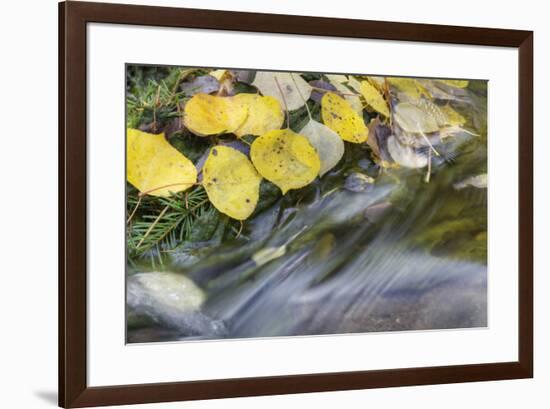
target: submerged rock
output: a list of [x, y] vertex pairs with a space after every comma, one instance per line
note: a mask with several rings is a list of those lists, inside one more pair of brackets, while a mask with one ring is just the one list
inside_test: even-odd
[[138, 322], [145, 319], [178, 330], [180, 334], [191, 335], [211, 336], [215, 335], [220, 336], [224, 333], [224, 323], [211, 319], [199, 310], [206, 297], [203, 291], [191, 280], [183, 275], [170, 272], [148, 272], [133, 275], [128, 278], [127, 285], [127, 297], [128, 317], [134, 317], [134, 321]]

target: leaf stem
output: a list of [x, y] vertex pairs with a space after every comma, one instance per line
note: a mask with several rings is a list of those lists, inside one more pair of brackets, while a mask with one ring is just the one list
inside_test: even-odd
[[146, 191], [142, 192], [139, 193], [139, 197], [144, 196], [158, 190], [163, 189], [168, 187], [186, 185], [192, 186], [196, 185], [200, 185], [202, 183], [187, 183], [181, 182], [183, 183], [177, 183], [169, 184], [153, 188]]
[[240, 236], [242, 232], [244, 225], [242, 220], [239, 220], [240, 226], [236, 236], [235, 239], [238, 239]]
[[302, 94], [294, 77], [294, 75], [292, 72], [290, 75], [297, 90], [305, 106], [309, 117], [312, 122], [313, 120], [312, 115], [308, 105], [307, 102]]
[[390, 91], [389, 88], [389, 84], [387, 78], [388, 77], [384, 77], [384, 90], [383, 90], [386, 101], [388, 105], [388, 108], [390, 112], [390, 114], [388, 118], [389, 126], [393, 128], [393, 110]]
[[439, 157], [440, 155], [438, 151], [437, 151], [429, 140], [427, 136], [422, 132], [421, 135], [424, 139], [430, 148], [432, 152], [433, 151], [435, 155]]
[[431, 172], [432, 152], [431, 150], [430, 150], [428, 150], [428, 166], [427, 173], [425, 177], [425, 183], [429, 183], [430, 182]]
[[290, 118], [287, 104], [286, 99], [283, 92], [278, 80], [276, 76], [274, 74], [274, 79], [278, 88], [284, 103], [287, 120], [287, 128], [290, 129]]

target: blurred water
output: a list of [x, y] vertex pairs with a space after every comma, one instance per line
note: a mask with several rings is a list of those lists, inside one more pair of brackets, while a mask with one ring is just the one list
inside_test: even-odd
[[[484, 189], [468, 188], [443, 195], [434, 182], [430, 188], [419, 183], [420, 188], [440, 195], [427, 197], [419, 203], [397, 208], [389, 201], [398, 188], [390, 184], [378, 183], [372, 191], [365, 193], [337, 190], [298, 209], [281, 209], [277, 203], [257, 219], [249, 234], [254, 240], [175, 252], [167, 269], [185, 275], [205, 291], [206, 299], [198, 312], [169, 311], [160, 305], [149, 305], [147, 313], [162, 330], [156, 334], [147, 329], [148, 340], [170, 340], [191, 337], [213, 338], [224, 337], [230, 338], [448, 328], [478, 327], [486, 325], [486, 263], [454, 257], [456, 244], [451, 236], [447, 244], [436, 241], [439, 246], [430, 250], [415, 241], [420, 232], [428, 230], [450, 202], [455, 206], [461, 197], [460, 215], [469, 208], [483, 212], [487, 194]], [[285, 255], [258, 266], [252, 258], [261, 248], [285, 248]], [[129, 333], [130, 339], [140, 340], [140, 330]], [[274, 219], [279, 227], [271, 230]]]

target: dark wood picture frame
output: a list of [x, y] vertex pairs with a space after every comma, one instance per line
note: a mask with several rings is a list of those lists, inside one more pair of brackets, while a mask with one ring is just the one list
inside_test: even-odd
[[[82, 2], [59, 3], [59, 405], [63, 407], [78, 407], [143, 403], [344, 390], [430, 384], [527, 378], [533, 375], [533, 32], [526, 31], [387, 22], [234, 12]], [[518, 239], [519, 253], [519, 341], [518, 361], [512, 362], [315, 374], [98, 387], [88, 387], [87, 382], [87, 314], [86, 310], [87, 238], [86, 216], [87, 212], [86, 117], [86, 25], [91, 22], [156, 26], [196, 28], [308, 35], [513, 47], [519, 49], [519, 235]]]

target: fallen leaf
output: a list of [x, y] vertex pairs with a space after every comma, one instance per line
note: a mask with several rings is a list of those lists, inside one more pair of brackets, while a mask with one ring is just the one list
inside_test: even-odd
[[223, 69], [218, 70], [210, 71], [209, 75], [217, 79], [220, 85], [217, 95], [220, 96], [231, 96], [235, 95], [234, 88], [234, 83], [233, 72], [229, 70]]
[[348, 85], [354, 90], [358, 93], [361, 93], [361, 82], [356, 79], [353, 75], [349, 75], [348, 78]]
[[219, 211], [237, 220], [245, 220], [252, 214], [258, 201], [261, 178], [247, 156], [237, 150], [227, 146], [218, 145], [212, 148], [203, 168], [203, 185], [210, 201]]
[[234, 97], [221, 97], [200, 93], [192, 97], [185, 106], [184, 111], [184, 124], [190, 131], [200, 136], [214, 135], [224, 133], [232, 133], [244, 123], [248, 114], [248, 106]]
[[336, 89], [339, 93], [343, 94], [342, 96], [349, 102], [354, 111], [355, 111], [360, 115], [362, 115], [363, 105], [360, 99], [359, 95], [355, 96], [349, 94], [353, 92], [343, 84], [348, 82], [348, 78], [343, 75], [326, 75], [330, 82]]
[[316, 150], [321, 163], [319, 174], [322, 176], [338, 164], [344, 153], [344, 143], [337, 133], [326, 126], [314, 120], [311, 120], [301, 129], [300, 134], [306, 137], [310, 143]]
[[367, 80], [380, 91], [382, 91], [385, 87], [386, 81], [385, 77], [377, 76], [367, 76]]
[[392, 135], [388, 138], [387, 143], [387, 148], [389, 153], [394, 161], [400, 165], [405, 167], [412, 168], [422, 168], [428, 165], [428, 157], [418, 152], [413, 148], [409, 146], [401, 144], [396, 137]]
[[425, 80], [427, 79], [421, 81], [422, 85], [427, 89], [429, 93], [434, 99], [443, 100], [454, 101], [452, 100], [460, 101], [464, 99], [464, 95], [456, 95], [458, 90], [463, 90], [447, 86], [443, 83], [432, 80]]
[[322, 118], [325, 125], [337, 133], [343, 140], [355, 143], [361, 143], [366, 141], [368, 137], [368, 130], [362, 118], [351, 106], [349, 102], [332, 92], [328, 92], [323, 96], [322, 103]]
[[387, 77], [387, 80], [390, 85], [396, 88], [406, 97], [410, 99], [417, 99], [423, 96], [432, 97], [428, 91], [418, 80], [411, 78]]
[[465, 88], [469, 85], [469, 81], [467, 80], [443, 80], [439, 79], [435, 81], [437, 81], [445, 84], [452, 87], [459, 88]]
[[209, 94], [218, 91], [220, 85], [217, 79], [209, 75], [205, 75], [194, 78], [191, 82], [182, 83], [180, 87], [183, 93], [188, 96], [192, 96], [198, 93], [202, 93]]
[[289, 129], [271, 131], [255, 139], [251, 147], [251, 160], [258, 171], [263, 177], [276, 185], [281, 189], [283, 194], [292, 189], [297, 189], [307, 185], [313, 181], [319, 173], [321, 164], [318, 154], [305, 136], [296, 133]]
[[254, 94], [241, 93], [232, 98], [242, 104], [247, 106], [248, 110], [248, 115], [245, 121], [234, 133], [239, 137], [246, 135], [260, 135], [272, 130], [281, 128], [285, 118], [284, 113], [278, 100], [270, 96], [262, 96]]
[[270, 96], [278, 99], [282, 106], [285, 106], [285, 99], [287, 108], [290, 111], [295, 110], [303, 106], [310, 97], [312, 90], [311, 86], [299, 75], [294, 75], [290, 73], [268, 72], [258, 71], [252, 85], [258, 88], [263, 96]]
[[263, 265], [275, 259], [282, 257], [286, 252], [286, 244], [278, 247], [267, 247], [258, 251], [252, 255], [252, 260], [256, 263], [257, 267]]
[[327, 91], [335, 91], [337, 90], [335, 86], [329, 82], [324, 81], [320, 80], [316, 80], [308, 82], [314, 89], [311, 94], [310, 98], [315, 102], [320, 103], [323, 96]]
[[368, 106], [369, 106], [376, 111], [387, 117], [390, 115], [388, 106], [384, 98], [380, 92], [372, 85], [367, 81], [362, 81], [360, 84], [360, 92]]
[[226, 76], [231, 74], [227, 71], [229, 70], [222, 69], [218, 69], [210, 72], [209, 75], [221, 82], [225, 75]]
[[166, 141], [164, 134], [150, 134], [134, 129], [127, 129], [127, 180], [141, 192], [154, 196], [167, 197], [173, 192], [185, 191], [197, 181], [197, 171], [192, 162]]
[[430, 100], [423, 98], [410, 102], [432, 117], [436, 122], [439, 128], [447, 124], [447, 116], [442, 112], [441, 108]]
[[338, 74], [325, 74], [325, 78], [326, 76], [328, 78], [330, 82], [335, 83], [344, 83], [348, 81], [348, 77], [346, 75]]
[[[227, 139], [219, 142], [220, 145], [229, 147], [234, 149], [242, 153], [246, 156], [249, 157], [250, 149], [250, 145], [247, 144], [237, 139]], [[210, 153], [209, 150], [208, 153]]]
[[391, 135], [391, 129], [389, 126], [382, 124], [378, 118], [377, 118], [369, 123], [369, 137], [367, 143], [371, 148], [373, 152], [378, 159], [378, 162], [383, 166], [391, 161], [391, 157], [388, 152], [387, 147], [387, 140]]
[[422, 134], [435, 132], [439, 130], [438, 124], [435, 118], [426, 111], [409, 102], [403, 102], [396, 105], [393, 113], [395, 122], [406, 132], [413, 133]]

